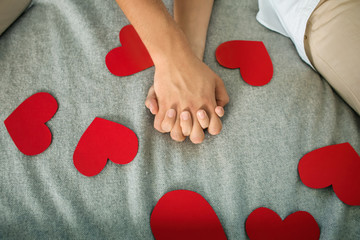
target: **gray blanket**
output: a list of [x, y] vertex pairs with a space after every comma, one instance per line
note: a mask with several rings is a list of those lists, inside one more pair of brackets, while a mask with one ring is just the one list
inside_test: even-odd
[[[321, 230], [321, 239], [360, 239], [360, 207], [346, 205], [337, 198], [331, 187], [317, 190], [306, 187], [300, 180], [297, 168], [299, 160], [308, 152], [327, 145], [348, 142], [360, 153], [360, 118], [334, 91], [327, 82], [301, 60], [290, 40], [261, 26], [255, 19], [258, 8], [256, 0], [229, 1], [215, 1], [204, 60], [225, 82], [230, 98], [223, 121], [223, 130], [219, 136], [206, 135], [205, 141], [197, 146], [187, 140], [182, 143], [173, 142], [168, 134], [161, 134], [153, 128], [153, 117], [144, 105], [146, 94], [153, 81], [154, 68], [126, 77], [118, 77], [111, 74], [105, 66], [105, 56], [112, 49], [120, 45], [118, 34], [121, 28], [129, 23], [114, 1], [37, 0], [32, 7], [0, 37], [0, 239], [153, 239], [149, 222], [151, 213], [158, 200], [167, 192], [178, 189], [192, 190], [202, 195], [211, 205], [217, 214], [229, 239], [246, 239], [245, 222], [250, 212], [260, 207], [271, 208], [283, 218], [296, 211], [307, 211], [316, 219]], [[109, 161], [101, 173], [93, 177], [86, 177], [77, 171], [73, 163], [73, 154], [79, 139], [95, 117], [101, 117], [124, 125], [133, 130], [139, 139], [138, 155], [128, 165], [118, 165]], [[59, 110], [48, 123], [53, 136], [51, 146], [44, 152], [35, 156], [26, 156], [18, 150], [9, 135], [3, 122], [20, 103], [30, 96], [41, 91], [50, 92], [59, 102]], [[218, 45], [228, 40], [252, 40], [263, 41], [273, 62], [274, 74], [272, 81], [263, 87], [253, 87], [243, 81], [238, 71], [221, 67], [216, 61], [214, 52]], [[168, 9], [172, 9], [171, 3], [167, 2]]]

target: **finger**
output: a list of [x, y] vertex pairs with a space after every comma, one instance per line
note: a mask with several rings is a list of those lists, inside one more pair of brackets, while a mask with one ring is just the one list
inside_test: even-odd
[[154, 128], [160, 132], [163, 133], [166, 132], [162, 129], [161, 124], [163, 122], [166, 112], [161, 110], [159, 110], [159, 112], [155, 115], [154, 122]]
[[204, 132], [198, 121], [193, 121], [193, 123], [192, 130], [190, 135], [190, 139], [194, 144], [198, 144], [202, 142], [203, 141], [205, 136], [204, 133]]
[[229, 97], [226, 90], [225, 86], [222, 79], [220, 78], [219, 78], [216, 80], [215, 93], [217, 105], [218, 106], [224, 107], [225, 105], [229, 103]]
[[157, 114], [159, 109], [158, 106], [158, 104], [156, 94], [153, 86], [151, 86], [148, 92], [148, 93], [147, 97], [145, 101], [145, 105], [150, 111], [153, 115]]
[[184, 136], [189, 136], [191, 132], [192, 128], [192, 121], [191, 114], [187, 111], [183, 111], [180, 115], [180, 127], [181, 125], [182, 132]]
[[176, 117], [176, 111], [173, 109], [168, 109], [168, 110], [165, 115], [164, 119], [161, 124], [161, 127], [164, 132], [170, 132], [172, 129], [175, 123]]
[[201, 109], [197, 111], [197, 119], [199, 122], [200, 126], [204, 129], [208, 128], [209, 126], [209, 118], [205, 110]]
[[210, 114], [210, 123], [208, 128], [208, 132], [212, 135], [216, 135], [220, 133], [222, 129], [222, 123], [220, 119], [216, 114], [215, 112]]
[[147, 99], [145, 103], [146, 106], [154, 116], [155, 115], [158, 113], [158, 109], [157, 100], [155, 99]]
[[175, 124], [174, 125], [170, 133], [171, 138], [176, 141], [179, 142], [181, 142], [185, 140], [187, 138], [183, 135], [182, 130], [180, 124], [180, 117], [181, 116], [177, 115]]

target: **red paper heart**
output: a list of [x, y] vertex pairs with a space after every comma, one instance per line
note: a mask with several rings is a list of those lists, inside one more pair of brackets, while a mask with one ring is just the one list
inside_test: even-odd
[[270, 209], [262, 207], [255, 210], [249, 215], [246, 221], [246, 230], [247, 234], [251, 240], [266, 240], [271, 239], [284, 240], [288, 240], [290, 239], [295, 240], [299, 239], [300, 240], [307, 239], [305, 240], [319, 239], [320, 235], [320, 230], [318, 225], [312, 215], [304, 211], [299, 211], [292, 214], [285, 218], [284, 222], [277, 213]]
[[137, 73], [150, 67], [154, 65], [150, 56], [145, 46], [132, 25], [127, 25], [120, 30], [119, 36], [122, 46], [111, 50], [106, 56], [105, 61], [107, 67], [112, 74], [119, 76], [126, 76]]
[[86, 130], [80, 139], [73, 155], [73, 161], [75, 166], [79, 172], [86, 176], [93, 176], [101, 172], [105, 166], [108, 159], [117, 164], [126, 164], [132, 161], [136, 156], [138, 149], [138, 140], [134, 132], [128, 128], [120, 124], [100, 118], [95, 118], [88, 128]]
[[216, 50], [216, 58], [219, 63], [224, 67], [233, 69], [240, 68], [241, 75], [244, 81], [251, 85], [256, 86], [261, 86], [269, 83], [273, 75], [273, 67], [271, 59], [263, 42], [257, 41], [249, 41], [235, 40], [222, 43]]
[[305, 185], [311, 188], [324, 188], [332, 185], [334, 191], [340, 200], [349, 205], [360, 205], [360, 158], [359, 156], [349, 143], [344, 143], [340, 144], [328, 146], [313, 151], [305, 155], [299, 162], [298, 169], [301, 180]]
[[154, 236], [156, 240], [169, 239], [175, 240], [178, 239], [185, 239], [189, 240], [194, 239], [205, 239], [209, 240], [214, 239], [227, 239], [221, 224], [215, 212], [209, 204], [200, 194], [186, 190], [177, 190], [165, 194], [157, 203], [151, 215], [150, 224]]
[[44, 92], [40, 92], [33, 95], [28, 98], [17, 107], [4, 122], [7, 129], [14, 143], [21, 152], [26, 155], [34, 155], [39, 154], [46, 150], [51, 143], [52, 135], [49, 128], [44, 124], [51, 119], [58, 109], [58, 105], [56, 99], [48, 93]]

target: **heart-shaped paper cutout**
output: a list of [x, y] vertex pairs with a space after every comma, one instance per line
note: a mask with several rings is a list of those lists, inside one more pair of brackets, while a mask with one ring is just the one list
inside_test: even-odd
[[106, 56], [105, 61], [107, 67], [111, 73], [117, 76], [126, 76], [131, 75], [146, 69], [154, 65], [152, 60], [145, 46], [132, 25], [127, 25], [122, 28], [119, 34], [120, 41], [123, 46], [112, 49]]
[[33, 95], [28, 98], [17, 107], [4, 122], [7, 129], [14, 143], [21, 152], [26, 155], [34, 155], [39, 154], [46, 150], [51, 143], [52, 135], [49, 128], [44, 124], [52, 118], [58, 109], [58, 105], [56, 99], [48, 93], [44, 92], [40, 92]]
[[306, 239], [306, 240], [319, 239], [320, 235], [320, 230], [318, 225], [312, 215], [304, 211], [299, 211], [292, 214], [287, 217], [283, 221], [277, 213], [270, 209], [262, 207], [255, 210], [249, 215], [246, 221], [246, 230], [248, 237], [252, 240], [266, 240], [270, 239], [285, 240], [297, 240], [297, 239], [301, 240]]
[[308, 187], [317, 189], [332, 186], [334, 191], [340, 200], [349, 205], [360, 205], [360, 157], [349, 143], [341, 143], [343, 144], [332, 145], [317, 149], [305, 155], [299, 162], [298, 169], [301, 180]]
[[106, 164], [108, 159], [117, 164], [126, 164], [132, 161], [136, 156], [138, 149], [138, 140], [134, 132], [128, 128], [120, 124], [104, 119], [96, 117], [83, 134], [78, 143], [73, 156], [73, 161], [75, 166], [79, 172], [86, 176], [92, 176], [96, 175], [102, 171]]
[[165, 194], [157, 203], [151, 215], [150, 224], [154, 236], [156, 240], [169, 239], [175, 240], [178, 239], [185, 239], [189, 240], [194, 239], [205, 239], [209, 240], [214, 239], [220, 240], [223, 239], [227, 239], [221, 224], [215, 212], [209, 204], [200, 194], [186, 190], [176, 190]]
[[256, 86], [261, 86], [269, 83], [273, 75], [273, 67], [271, 59], [263, 42], [257, 41], [249, 41], [236, 40], [225, 42], [218, 46], [216, 50], [216, 58], [219, 63], [223, 66], [231, 69], [240, 68], [241, 75], [244, 81], [251, 85]]

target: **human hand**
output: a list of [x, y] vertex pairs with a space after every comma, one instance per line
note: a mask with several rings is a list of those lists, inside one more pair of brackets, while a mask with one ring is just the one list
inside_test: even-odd
[[224, 115], [223, 107], [229, 102], [229, 98], [222, 80], [207, 66], [192, 54], [186, 55], [181, 55], [170, 59], [163, 64], [156, 66], [154, 81], [154, 85], [150, 88], [145, 104], [155, 116], [154, 127], [161, 132], [170, 132], [171, 137], [177, 141], [183, 141], [186, 136], [190, 136], [190, 140], [194, 143], [201, 143], [204, 138], [204, 134], [203, 129], [208, 128], [208, 132], [213, 135], [220, 133], [222, 124], [219, 118]]

